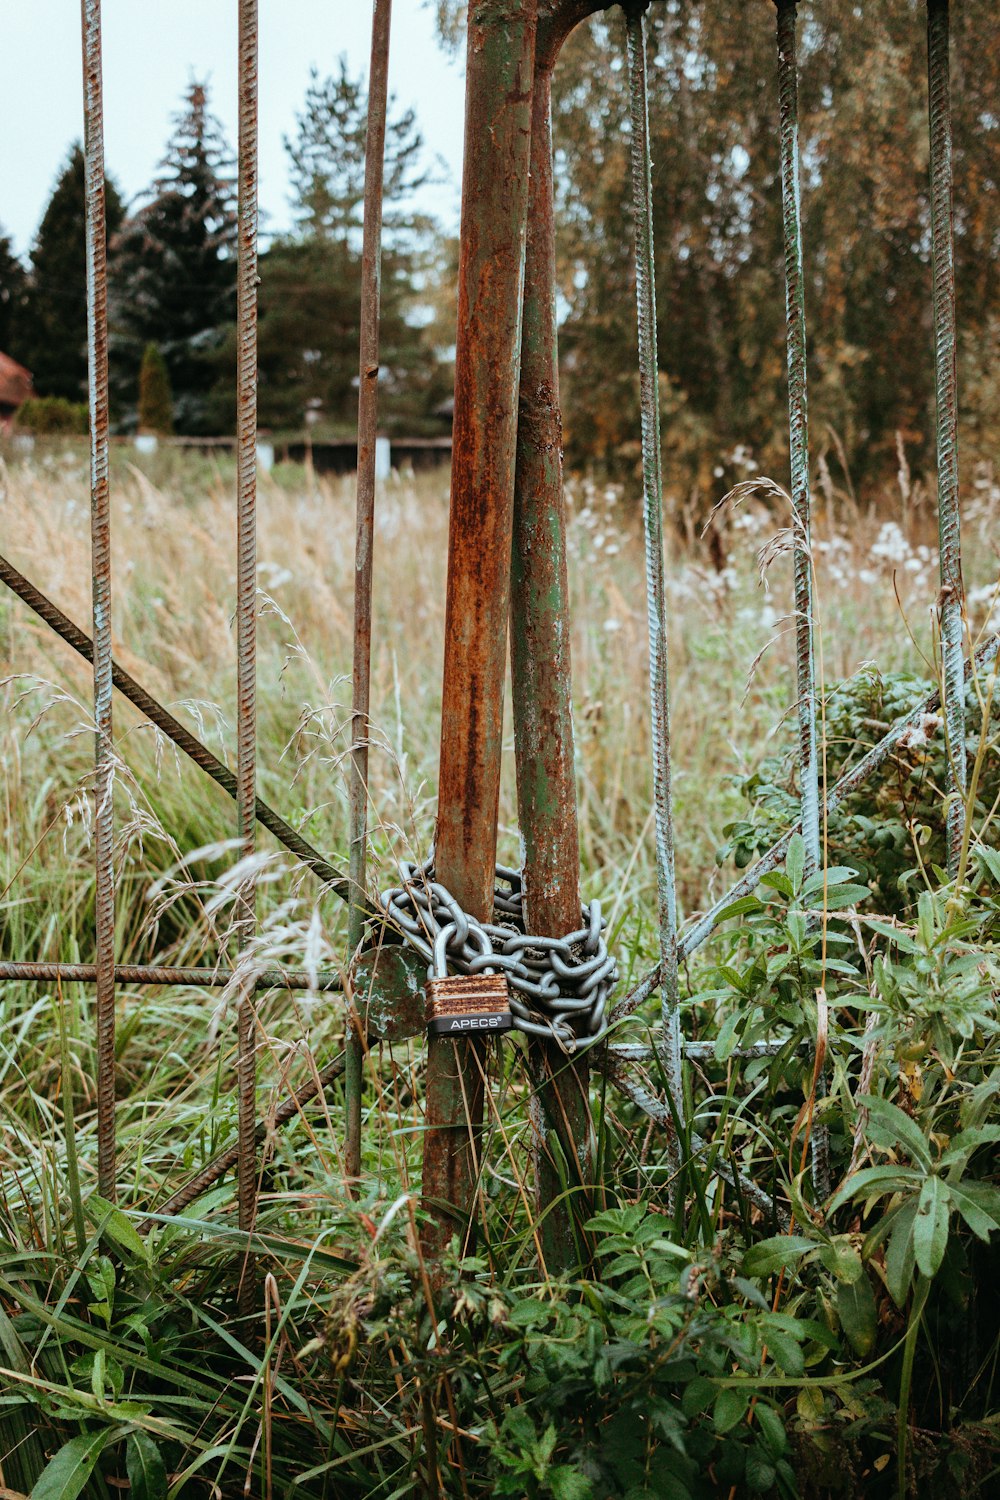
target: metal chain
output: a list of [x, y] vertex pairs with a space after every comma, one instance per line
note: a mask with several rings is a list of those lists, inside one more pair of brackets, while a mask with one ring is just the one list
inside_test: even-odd
[[508, 980], [511, 1013], [518, 1030], [556, 1042], [569, 1054], [594, 1043], [604, 1035], [606, 1006], [617, 981], [617, 963], [607, 950], [600, 901], [594, 900], [581, 913], [582, 927], [559, 938], [535, 936], [525, 931], [523, 882], [520, 871], [496, 865], [493, 922], [481, 922], [470, 916], [435, 877], [432, 858], [423, 863], [401, 863], [402, 884], [380, 894], [380, 903], [391, 925], [429, 964], [428, 977], [440, 976], [445, 966], [462, 975], [503, 972]]

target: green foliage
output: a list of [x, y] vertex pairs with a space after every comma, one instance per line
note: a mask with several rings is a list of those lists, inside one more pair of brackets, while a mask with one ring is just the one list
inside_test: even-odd
[[[870, 889], [869, 906], [876, 911], [899, 915], [912, 909], [925, 871], [946, 865], [945, 790], [948, 780], [947, 757], [940, 713], [933, 713], [905, 733], [883, 765], [830, 816], [826, 835], [830, 862], [852, 866]], [[825, 753], [825, 772], [820, 791], [828, 790], [859, 761], [892, 724], [930, 697], [934, 684], [908, 673], [882, 674], [870, 664], [854, 676], [834, 686], [824, 699], [821, 722]], [[798, 815], [796, 752], [790, 725], [783, 749], [765, 759], [739, 785], [751, 808], [749, 816], [725, 826], [726, 842], [717, 854], [721, 862], [731, 857], [741, 869], [779, 837]], [[970, 682], [966, 693], [967, 761], [970, 765], [985, 734], [983, 765], [972, 816], [975, 825], [988, 827], [986, 837], [995, 843], [996, 833], [987, 820], [1000, 791], [1000, 756], [996, 753], [1000, 726], [1000, 697], [994, 691], [984, 720], [984, 703], [974, 682]]]
[[[74, 403], [87, 398], [87, 343], [85, 169], [83, 151], [78, 144], [73, 147], [52, 192], [30, 253], [30, 279], [20, 360], [32, 370], [35, 390], [41, 396], [59, 397]], [[105, 180], [105, 211], [109, 241], [117, 232], [123, 217], [123, 205], [113, 182]]]
[[[342, 56], [336, 74], [322, 80], [314, 69], [294, 138], [287, 140], [298, 233], [277, 239], [261, 260], [260, 329], [260, 414], [262, 423], [277, 430], [302, 430], [308, 414], [318, 433], [353, 434], [356, 426], [367, 95], [362, 80], [351, 77]], [[385, 392], [379, 423], [388, 431], [413, 435], [436, 428], [435, 411], [451, 392], [443, 351], [453, 342], [454, 308], [447, 319], [426, 319], [443, 275], [450, 288], [447, 259], [430, 220], [414, 209], [414, 196], [428, 179], [421, 163], [423, 145], [412, 110], [396, 115], [390, 110], [386, 134], [380, 303], [380, 376]]]
[[[775, 188], [778, 154], [773, 10], [753, 6], [740, 25], [728, 7], [697, 1], [651, 7], [647, 15], [657, 294], [667, 485], [722, 491], [739, 478], [747, 450], [765, 472], [780, 472], [787, 460], [780, 201]], [[898, 432], [916, 477], [933, 473], [933, 362], [929, 359], [928, 170], [925, 26], [914, 0], [885, 0], [859, 28], [854, 0], [829, 0], [799, 13], [799, 84], [812, 430], [850, 484], [871, 492], [896, 478]], [[553, 79], [561, 232], [557, 239], [561, 290], [567, 311], [560, 335], [568, 366], [561, 384], [569, 460], [626, 470], [637, 463], [638, 399], [630, 235], [630, 189], [623, 29], [619, 12], [579, 28], [566, 45]], [[1000, 49], [992, 0], [970, 0], [952, 31], [955, 142], [956, 264], [959, 303], [965, 310], [960, 340], [964, 382], [963, 450], [968, 458], [991, 459], [996, 450], [995, 345], [1000, 289], [991, 269], [998, 226], [998, 195], [981, 190], [1000, 175], [1000, 120], [992, 106], [1000, 88]], [[454, 22], [456, 6], [441, 5], [443, 26]]]
[[26, 362], [27, 347], [24, 341], [27, 335], [26, 318], [29, 285], [27, 272], [19, 257], [15, 254], [10, 237], [0, 231], [0, 352], [5, 353], [22, 364]]
[[151, 343], [145, 349], [140, 370], [139, 387], [138, 425], [141, 432], [169, 435], [173, 432], [173, 403], [169, 375], [164, 361], [156, 345]]
[[36, 397], [24, 402], [17, 412], [17, 425], [20, 430], [42, 436], [66, 434], [85, 435], [89, 427], [89, 415], [86, 403], [71, 402], [62, 397]]
[[128, 218], [115, 242], [110, 312], [119, 400], [126, 415], [136, 413], [141, 363], [149, 343], [156, 345], [164, 361], [174, 395], [174, 419], [179, 433], [212, 434], [232, 426], [235, 363], [227, 354], [229, 333], [235, 317], [236, 255], [235, 189], [231, 154], [218, 121], [210, 114], [207, 86], [192, 82], [147, 202]]

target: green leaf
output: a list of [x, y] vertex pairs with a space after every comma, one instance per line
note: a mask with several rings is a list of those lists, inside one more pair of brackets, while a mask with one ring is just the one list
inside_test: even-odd
[[829, 892], [835, 887], [841, 887], [857, 880], [859, 873], [854, 867], [842, 866], [831, 866], [824, 871], [819, 869], [806, 881], [801, 890], [801, 897], [804, 902], [815, 895], [821, 895], [825, 888]]
[[748, 1408], [751, 1394], [749, 1384], [741, 1385], [723, 1388], [717, 1395], [713, 1410], [713, 1423], [716, 1433], [721, 1435], [729, 1431], [743, 1419]]
[[855, 1282], [842, 1282], [837, 1288], [837, 1311], [841, 1326], [854, 1352], [863, 1358], [868, 1356], [875, 1344], [877, 1325], [876, 1303], [868, 1275], [864, 1274]]
[[123, 1212], [96, 1194], [91, 1194], [86, 1206], [88, 1215], [92, 1222], [111, 1238], [120, 1248], [145, 1265], [150, 1265], [150, 1247], [140, 1236], [131, 1222]]
[[863, 1265], [859, 1253], [847, 1236], [837, 1236], [827, 1244], [823, 1245], [820, 1251], [820, 1260], [824, 1267], [840, 1282], [853, 1283], [863, 1274]]
[[114, 1429], [104, 1427], [98, 1431], [80, 1435], [70, 1440], [54, 1455], [33, 1485], [29, 1500], [75, 1500], [87, 1483], [103, 1450], [114, 1435]]
[[864, 924], [876, 933], [892, 942], [902, 952], [909, 954], [916, 954], [922, 951], [920, 947], [906, 931], [882, 919], [862, 915], [860, 919]]
[[790, 840], [785, 862], [785, 870], [793, 889], [796, 894], [801, 887], [805, 863], [805, 842], [801, 833], [794, 833]]
[[549, 1486], [554, 1500], [592, 1500], [593, 1492], [591, 1482], [578, 1470], [565, 1465], [561, 1465], [547, 1471], [546, 1482]]
[[755, 1416], [768, 1451], [774, 1457], [778, 1457], [786, 1451], [788, 1445], [784, 1424], [778, 1412], [763, 1400], [758, 1400], [755, 1410]]
[[699, 1414], [707, 1408], [715, 1394], [715, 1387], [712, 1381], [703, 1376], [697, 1376], [684, 1386], [681, 1396], [681, 1408], [685, 1416], [689, 1419]]
[[719, 913], [717, 922], [720, 923], [728, 919], [763, 910], [763, 904], [756, 896], [749, 895], [738, 898]]
[[743, 1271], [747, 1276], [760, 1277], [772, 1275], [797, 1263], [805, 1254], [816, 1249], [816, 1242], [802, 1236], [780, 1235], [763, 1240], [748, 1248], [743, 1258]]
[[857, 884], [841, 884], [828, 887], [824, 897], [823, 892], [818, 892], [813, 904], [817, 909], [821, 907], [828, 911], [842, 910], [859, 904], [871, 898], [872, 892], [868, 886]]
[[920, 1192], [914, 1229], [914, 1249], [917, 1266], [923, 1275], [929, 1278], [934, 1276], [940, 1267], [947, 1247], [950, 1210], [950, 1197], [948, 1185], [941, 1177], [929, 1176], [925, 1181]]
[[727, 1060], [737, 1045], [737, 1029], [742, 1019], [738, 1012], [732, 1012], [725, 1019], [719, 1029], [714, 1045], [714, 1053], [716, 1061], [723, 1062]]
[[904, 1306], [912, 1283], [915, 1266], [914, 1227], [917, 1214], [917, 1201], [913, 1200], [901, 1207], [895, 1219], [885, 1259], [885, 1272], [887, 1288], [899, 1308]]
[[987, 1240], [992, 1232], [1000, 1226], [1000, 1190], [987, 1183], [971, 1182], [949, 1182], [948, 1186], [953, 1202], [970, 1229], [983, 1240]]
[[129, 1433], [126, 1448], [127, 1475], [130, 1483], [132, 1500], [165, 1500], [167, 1492], [167, 1477], [166, 1468], [158, 1446], [146, 1432], [136, 1429]]
[[748, 1489], [754, 1493], [766, 1493], [772, 1490], [776, 1477], [776, 1470], [769, 1457], [758, 1448], [754, 1448], [747, 1455], [745, 1469], [745, 1478]]
[[831, 1213], [851, 1199], [880, 1196], [889, 1193], [903, 1192], [909, 1189], [915, 1190], [923, 1180], [923, 1174], [912, 1168], [885, 1165], [869, 1168], [865, 1168], [853, 1174], [844, 1182], [831, 1201], [829, 1209]]
[[928, 1171], [931, 1167], [931, 1157], [926, 1138], [914, 1121], [897, 1106], [878, 1096], [864, 1095], [855, 1101], [869, 1111], [868, 1137], [880, 1145], [896, 1148], [902, 1143], [912, 1158]]

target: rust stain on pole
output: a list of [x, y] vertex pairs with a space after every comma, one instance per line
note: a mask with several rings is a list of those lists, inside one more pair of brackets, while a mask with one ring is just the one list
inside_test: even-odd
[[[514, 504], [511, 592], [511, 671], [518, 801], [528, 930], [543, 936], [559, 937], [580, 925], [579, 848], [575, 777], [569, 598], [562, 471], [562, 429], [558, 382], [551, 95], [552, 72], [564, 39], [581, 18], [599, 5], [542, 4], [539, 11], [531, 121], [530, 192], [528, 210]], [[572, 1183], [579, 1187], [590, 1180], [592, 1124], [589, 1103], [589, 1068], [585, 1056], [570, 1064], [557, 1044], [532, 1039], [529, 1043], [530, 1067], [540, 1094], [542, 1131], [554, 1133]], [[563, 1191], [561, 1174], [544, 1139], [536, 1148], [536, 1188], [546, 1264], [553, 1269], [573, 1264], [582, 1224], [591, 1213], [585, 1195], [551, 1206]]]
[[[244, 857], [254, 852], [256, 823], [256, 502], [257, 360], [257, 249], [258, 65], [257, 0], [239, 0], [238, 268], [237, 273], [237, 797], [238, 832]], [[238, 1166], [238, 1209], [240, 1229], [251, 1231], [255, 1216], [257, 1182], [256, 1143], [254, 981], [249, 978], [241, 987], [237, 1008]], [[250, 876], [240, 890], [237, 913], [240, 952], [253, 937], [256, 919], [256, 881]], [[249, 1264], [241, 1281], [241, 1303], [245, 1309], [252, 1304], [252, 1276]]]
[[85, 138], [86, 266], [88, 325], [88, 383], [91, 473], [92, 588], [94, 633], [93, 665], [96, 754], [95, 792], [97, 1089], [98, 1099], [98, 1183], [101, 1194], [111, 1202], [116, 1197], [115, 1086], [115, 1029], [113, 821], [113, 775], [111, 633], [111, 525], [110, 514], [106, 224], [100, 0], [82, 0]]
[[[509, 597], [516, 426], [537, 0], [472, 0], [469, 4], [465, 136], [454, 420], [436, 862], [438, 877], [465, 909], [481, 920], [492, 916]], [[428, 1042], [423, 1194], [435, 1217], [425, 1243], [432, 1252], [447, 1240], [453, 1219], [433, 1206], [443, 1201], [465, 1216], [471, 1212], [475, 1170], [475, 1134], [483, 1116], [482, 1061], [468, 1051], [483, 1044], [433, 1039]]]
[[[374, 0], [367, 114], [361, 304], [352, 707], [352, 759], [350, 777], [350, 863], [351, 895], [348, 923], [348, 951], [353, 955], [362, 939], [366, 914], [364, 895], [366, 875], [369, 724], [376, 444], [378, 407], [382, 203], [391, 8], [391, 0]], [[345, 1169], [350, 1178], [360, 1172], [363, 1042], [354, 1018], [348, 1017], [345, 1086], [346, 1114]]]

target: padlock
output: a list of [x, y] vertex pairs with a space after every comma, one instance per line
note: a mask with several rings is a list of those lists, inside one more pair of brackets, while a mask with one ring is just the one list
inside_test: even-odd
[[470, 1037], [496, 1035], [513, 1029], [513, 1018], [510, 1011], [508, 986], [505, 974], [482, 972], [464, 975], [448, 975], [447, 970], [447, 943], [457, 930], [450, 922], [438, 932], [434, 945], [434, 972], [427, 982], [426, 990], [427, 1006], [426, 1016], [428, 1036]]

